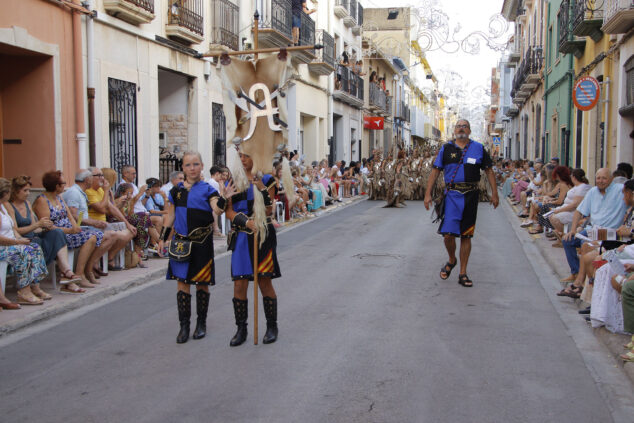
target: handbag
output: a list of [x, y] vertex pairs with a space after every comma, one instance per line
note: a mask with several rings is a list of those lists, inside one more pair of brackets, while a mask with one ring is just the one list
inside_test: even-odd
[[[433, 220], [433, 224], [444, 219], [445, 211], [445, 200], [448, 189], [447, 187], [453, 185], [453, 183], [460, 167], [463, 163], [466, 153], [471, 143], [470, 140], [465, 147], [462, 153], [461, 157], [449, 183], [445, 189], [433, 200], [434, 204], [434, 208], [432, 216]], [[436, 217], [433, 218], [434, 213]]]

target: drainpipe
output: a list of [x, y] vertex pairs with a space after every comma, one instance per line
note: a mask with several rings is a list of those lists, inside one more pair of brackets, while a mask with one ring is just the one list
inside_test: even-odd
[[[603, 81], [605, 97], [604, 104], [604, 123], [603, 134], [604, 132], [603, 141], [603, 151], [602, 155], [604, 159], [605, 163], [601, 163], [601, 166], [608, 166], [608, 154], [609, 149], [607, 145], [607, 140], [611, 139], [608, 135], [609, 119], [609, 106], [610, 84], [610, 79], [606, 74]], [[607, 74], [609, 72], [604, 72]]]
[[[95, 92], [94, 69], [94, 16], [92, 15], [86, 17], [87, 67], [87, 87], [88, 109], [88, 132], [89, 154], [89, 162], [90, 166], [96, 166], [96, 146], [95, 123]], [[87, 9], [93, 12], [93, 6], [94, 0], [87, 0]]]
[[[83, 68], [82, 45], [82, 37], [81, 14], [73, 10], [72, 15], [73, 41], [74, 79], [74, 91], [75, 99], [74, 99], [76, 127], [76, 137], [80, 168], [87, 168], [87, 163], [86, 159], [87, 153], [87, 136], [85, 132], [85, 125], [83, 87]], [[81, 5], [79, 0], [75, 0], [74, 3], [79, 6]]]

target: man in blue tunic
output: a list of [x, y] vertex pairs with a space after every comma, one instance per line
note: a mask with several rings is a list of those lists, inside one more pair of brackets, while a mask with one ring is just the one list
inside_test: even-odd
[[469, 121], [462, 119], [457, 122], [454, 132], [456, 138], [442, 146], [434, 162], [432, 171], [429, 178], [425, 195], [424, 204], [428, 211], [432, 202], [431, 191], [441, 171], [444, 171], [445, 191], [445, 199], [444, 214], [438, 231], [444, 238], [444, 243], [450, 259], [442, 268], [440, 272], [441, 279], [446, 280], [457, 263], [455, 238], [460, 237], [460, 272], [458, 282], [465, 287], [470, 287], [474, 285], [467, 275], [467, 265], [471, 250], [471, 241], [475, 228], [479, 195], [478, 185], [481, 177], [480, 171], [484, 169], [492, 190], [491, 202], [496, 209], [499, 203], [491, 157], [481, 144], [468, 138], [471, 132]]

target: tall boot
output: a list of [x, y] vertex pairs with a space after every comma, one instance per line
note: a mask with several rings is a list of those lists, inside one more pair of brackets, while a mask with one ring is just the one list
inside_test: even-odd
[[277, 318], [277, 298], [267, 297], [263, 297], [263, 302], [265, 315], [267, 322], [267, 329], [265, 334], [263, 338], [263, 344], [268, 344], [272, 343], [276, 341], [278, 335]]
[[233, 302], [236, 325], [237, 325], [237, 330], [233, 338], [231, 339], [230, 344], [231, 347], [238, 346], [246, 341], [247, 333], [248, 304], [248, 300], [241, 300], [233, 297]]
[[203, 290], [196, 290], [197, 322], [196, 326], [192, 339], [200, 339], [206, 336], [206, 321], [209, 304], [210, 297], [210, 293]]
[[176, 342], [180, 344], [187, 342], [189, 336], [190, 328], [191, 306], [191, 295], [182, 291], [178, 291], [177, 296], [178, 313], [179, 317], [180, 325], [180, 331], [177, 337]]

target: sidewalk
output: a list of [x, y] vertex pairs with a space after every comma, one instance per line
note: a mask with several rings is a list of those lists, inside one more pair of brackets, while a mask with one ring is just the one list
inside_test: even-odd
[[[563, 248], [558, 248], [552, 247], [553, 241], [551, 241], [542, 234], [528, 235], [528, 228], [526, 228], [526, 236], [534, 242], [542, 256], [559, 278], [560, 279], [566, 278], [570, 275], [570, 271]], [[624, 362], [618, 357], [627, 350], [622, 346], [631, 341], [631, 336], [613, 333], [602, 327], [593, 329], [588, 321], [588, 328], [593, 331], [594, 335], [605, 345], [616, 360], [623, 368], [625, 372], [634, 384], [634, 362]], [[506, 203], [502, 206], [507, 209], [510, 218], [511, 213], [516, 216], [521, 210], [516, 206], [511, 206], [510, 201], [500, 200]], [[585, 303], [578, 299], [573, 300], [567, 297], [560, 297], [562, 301], [573, 301], [579, 310], [586, 308], [589, 304]], [[511, 224], [518, 227], [522, 219], [516, 217], [515, 221], [510, 220]], [[562, 289], [567, 284], [561, 283]], [[579, 319], [583, 319], [583, 315], [579, 315]]]
[[[54, 297], [42, 305], [36, 306], [23, 305], [20, 310], [6, 310], [0, 311], [0, 337], [54, 317], [91, 305], [135, 287], [143, 285], [165, 276], [168, 260], [163, 258], [152, 258], [142, 263], [147, 264], [148, 268], [137, 268], [120, 271], [110, 272], [108, 276], [98, 280], [102, 283], [97, 287], [89, 289], [84, 294], [76, 294], [54, 291], [48, 278], [41, 283], [43, 289]], [[367, 199], [367, 196], [358, 196], [351, 198], [344, 199], [341, 203], [336, 202], [330, 206], [314, 213], [314, 217], [295, 219], [284, 223], [277, 230], [279, 234], [298, 226], [335, 212], [343, 208]], [[214, 243], [214, 250], [216, 256], [227, 251], [226, 238], [215, 238]], [[10, 278], [5, 295], [12, 301], [16, 301], [16, 290]]]

